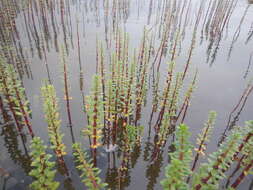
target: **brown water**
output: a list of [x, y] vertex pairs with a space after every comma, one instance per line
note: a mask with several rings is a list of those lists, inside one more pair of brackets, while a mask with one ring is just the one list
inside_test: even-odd
[[[249, 7], [240, 28], [240, 32], [236, 41], [232, 44], [233, 38], [248, 5], [247, 0], [239, 0], [219, 43], [215, 42], [210, 50], [210, 40], [204, 37], [201, 41], [201, 33], [202, 23], [198, 27], [195, 47], [186, 83], [190, 81], [195, 69], [199, 70], [197, 85], [185, 122], [190, 128], [193, 143], [197, 135], [201, 130], [210, 110], [216, 110], [218, 115], [215, 129], [207, 150], [208, 154], [216, 150], [218, 141], [227, 124], [229, 114], [239, 100], [249, 81], [253, 76], [253, 65], [248, 63], [253, 50], [253, 37], [245, 44], [253, 25], [253, 6]], [[34, 40], [30, 45], [22, 11], [16, 19], [17, 29], [20, 35], [20, 41], [30, 63], [32, 78], [24, 74], [23, 81], [32, 111], [32, 123], [35, 134], [41, 137], [48, 144], [47, 126], [44, 120], [40, 90], [44, 79], [50, 78], [57, 91], [59, 101], [62, 124], [61, 131], [65, 134], [64, 142], [67, 146], [67, 152], [66, 161], [71, 174], [72, 183], [67, 183], [59, 173], [55, 179], [62, 182], [61, 189], [85, 189], [81, 183], [73, 163], [71, 144], [72, 140], [70, 133], [63, 92], [62, 70], [59, 62], [60, 56], [55, 46], [56, 39], [59, 47], [66, 47], [59, 10], [54, 17], [56, 28], [57, 40], [53, 30], [52, 21], [48, 15], [48, 21], [51, 39], [48, 40], [48, 48], [40, 59]], [[104, 7], [102, 1], [88, 0], [70, 1], [70, 2], [70, 10], [68, 14], [69, 23], [67, 26], [66, 39], [68, 50], [68, 62], [71, 100], [71, 106], [74, 136], [76, 141], [82, 142], [87, 149], [89, 145], [87, 139], [82, 136], [80, 132], [87, 124], [86, 118], [83, 113], [82, 94], [79, 87], [79, 70], [77, 40], [77, 19], [80, 38], [81, 62], [84, 74], [84, 94], [88, 95], [92, 76], [95, 72], [96, 66], [96, 39], [105, 42], [106, 36], [105, 30], [108, 30], [109, 42], [113, 28], [112, 17], [109, 13], [109, 26], [105, 25]], [[150, 85], [146, 103], [142, 111], [141, 125], [145, 126], [141, 147], [135, 150], [131, 160], [131, 166], [127, 180], [123, 185], [122, 189], [156, 189], [161, 189], [160, 180], [164, 178], [164, 169], [168, 162], [168, 151], [172, 151], [169, 140], [163, 152], [156, 161], [151, 162], [151, 157], [153, 145], [153, 132], [149, 137], [148, 130], [148, 123], [151, 111], [152, 101], [152, 90]], [[2, 131], [0, 139], [0, 166], [6, 169], [13, 176], [12, 181], [7, 181], [7, 189], [26, 189], [32, 179], [26, 175], [27, 159], [23, 147], [15, 131]], [[157, 1], [153, 1], [152, 10], [150, 8], [150, 0], [131, 0], [128, 17], [119, 21], [120, 28], [128, 33], [130, 38], [130, 51], [132, 55], [134, 48], [138, 48], [141, 42], [144, 26], [151, 31], [159, 31], [159, 25], [155, 24], [156, 16], [159, 12]], [[104, 149], [99, 148], [98, 167], [102, 170], [101, 178], [107, 182], [112, 189], [117, 189], [116, 178], [121, 156], [117, 152], [110, 155], [110, 161]], [[186, 29], [186, 35], [181, 45], [181, 51], [176, 59], [177, 69], [183, 69], [187, 59], [192, 37], [192, 33], [200, 0], [193, 0], [190, 11], [190, 15]], [[242, 126], [245, 121], [252, 119], [253, 107], [253, 97], [251, 94], [238, 118], [237, 124]], [[166, 74], [167, 62], [169, 58], [163, 58], [160, 70], [161, 82], [162, 87]], [[246, 179], [245, 183], [241, 184], [240, 189], [248, 189], [253, 178], [252, 175]], [[41, 38], [43, 34], [43, 29], [35, 12], [38, 32]], [[160, 39], [156, 32], [155, 50], [159, 48]], [[48, 73], [45, 64], [45, 54], [48, 62]], [[105, 53], [108, 54], [113, 50], [109, 47]], [[227, 57], [232, 46], [231, 57]], [[204, 20], [204, 14], [200, 22]], [[211, 50], [210, 56], [207, 51]], [[33, 53], [30, 51], [33, 46]], [[108, 67], [109, 62], [105, 63]]]

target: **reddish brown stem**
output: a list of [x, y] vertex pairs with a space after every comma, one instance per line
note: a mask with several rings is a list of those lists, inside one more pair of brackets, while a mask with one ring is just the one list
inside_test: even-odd
[[253, 160], [251, 160], [251, 161], [243, 170], [240, 175], [232, 185], [231, 187], [235, 189], [238, 187], [238, 186], [243, 180], [246, 176], [247, 174], [253, 166]]

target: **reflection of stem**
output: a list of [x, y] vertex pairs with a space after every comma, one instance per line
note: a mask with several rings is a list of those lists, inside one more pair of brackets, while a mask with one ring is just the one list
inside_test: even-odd
[[[27, 175], [30, 171], [31, 167], [31, 162], [27, 149], [25, 142], [26, 140], [26, 136], [20, 134], [22, 143], [24, 148], [25, 154], [22, 154], [22, 152], [19, 148], [17, 136], [18, 136], [17, 132], [14, 127], [14, 125], [10, 125], [6, 124], [2, 129], [1, 136], [3, 136], [4, 140], [4, 145], [7, 149], [11, 159], [16, 163], [17, 163], [23, 168]], [[11, 121], [11, 119], [7, 113], [7, 117], [6, 119], [7, 123]]]
[[246, 79], [249, 73], [250, 67], [252, 63], [253, 59], [252, 61], [253, 55], [253, 51], [250, 56], [249, 62], [244, 76], [243, 78]]
[[146, 189], [148, 190], [152, 190], [154, 189], [154, 185], [157, 183], [157, 179], [159, 176], [161, 169], [161, 168], [163, 164], [163, 159], [162, 152], [160, 152], [160, 153], [155, 161], [147, 167], [146, 174], [146, 178], [147, 176], [148, 181]]
[[252, 169], [253, 165], [253, 158], [250, 163], [245, 167], [239, 176], [236, 180], [231, 186], [232, 188], [236, 189], [238, 186], [243, 180], [246, 176], [248, 172]]
[[202, 2], [199, 8], [197, 18], [195, 22], [195, 24], [192, 37], [190, 49], [188, 57], [184, 70], [182, 80], [184, 80], [186, 76], [186, 74], [188, 70], [192, 56], [196, 41], [196, 39], [197, 29], [199, 24], [203, 9], [205, 1], [202, 1]]
[[226, 188], [228, 188], [228, 186], [230, 183], [230, 181], [241, 167], [241, 164], [244, 158], [245, 160], [246, 156], [244, 155], [243, 155], [238, 162], [238, 163], [231, 175], [227, 178]]
[[247, 13], [250, 6], [250, 3], [246, 8], [243, 15], [241, 19], [238, 27], [237, 28], [237, 29], [234, 34], [232, 42], [230, 48], [228, 55], [228, 60], [230, 59], [232, 52], [234, 44], [235, 44], [239, 37], [241, 31], [241, 27], [243, 23]]
[[64, 61], [63, 61], [64, 77], [64, 82], [65, 96], [66, 102], [67, 112], [69, 124], [70, 129], [71, 133], [72, 140], [73, 144], [75, 141], [73, 132], [72, 127], [73, 127], [72, 122], [71, 112], [70, 107], [70, 100], [69, 93], [68, 82], [67, 71], [67, 67], [65, 62], [65, 58], [63, 55], [64, 59], [63, 57]]
[[245, 43], [245, 44], [249, 44], [248, 43], [251, 39], [253, 35], [253, 21], [250, 28], [249, 34]]
[[[239, 101], [233, 109], [229, 115], [228, 123], [227, 124], [226, 128], [223, 133], [221, 138], [220, 143], [224, 141], [225, 140], [227, 131], [230, 131], [236, 124], [236, 123], [239, 119], [239, 117], [246, 103], [249, 96], [253, 90], [253, 85], [251, 85], [249, 84], [247, 88], [244, 91]], [[241, 104], [241, 106], [238, 112], [235, 117], [234, 117], [232, 121], [231, 120], [233, 115], [239, 107], [240, 106]]]
[[70, 127], [72, 127], [71, 111], [70, 110], [70, 103], [69, 99], [70, 101], [68, 86], [67, 73], [66, 68], [66, 64], [64, 64], [64, 84], [66, 99], [67, 110], [69, 122]]

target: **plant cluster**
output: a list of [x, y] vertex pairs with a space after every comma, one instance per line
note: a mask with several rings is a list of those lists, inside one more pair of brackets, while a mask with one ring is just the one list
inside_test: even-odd
[[[193, 189], [197, 190], [204, 189], [219, 189], [219, 188], [223, 179], [228, 179], [226, 186], [229, 189], [236, 189], [247, 175], [249, 175], [253, 168], [253, 152], [252, 148], [253, 137], [252, 133], [253, 125], [253, 121], [248, 121], [243, 128], [241, 127], [237, 127], [231, 131], [231, 134], [227, 137], [226, 141], [222, 143], [218, 150], [210, 155], [207, 163], [202, 163], [196, 171], [196, 163], [201, 155], [203, 155], [206, 148], [206, 144], [214, 124], [214, 120], [216, 116], [216, 112], [210, 112], [209, 118], [203, 130], [202, 134], [200, 134], [197, 140], [198, 148], [196, 148], [196, 154], [195, 158], [191, 156], [192, 148], [189, 141], [189, 134], [188, 127], [183, 124], [179, 125], [176, 129], [176, 139], [174, 143], [177, 151], [170, 153], [171, 161], [166, 170], [165, 179], [161, 181], [161, 183], [164, 189]], [[237, 171], [239, 173], [231, 185], [230, 181]], [[226, 175], [228, 170], [231, 174], [228, 178]], [[193, 160], [193, 167], [189, 166]], [[231, 166], [236, 166], [235, 169]]]
[[[9, 108], [11, 111], [17, 126], [20, 133], [22, 133], [22, 131], [23, 125], [27, 126], [27, 128], [31, 137], [34, 137], [34, 134], [30, 120], [31, 109], [30, 109], [29, 105], [29, 101], [28, 101], [25, 93], [25, 89], [22, 85], [21, 81], [18, 77], [14, 68], [13, 65], [7, 63], [3, 57], [1, 55], [0, 60], [0, 89], [4, 96]], [[20, 120], [24, 122], [22, 122], [18, 121]]]

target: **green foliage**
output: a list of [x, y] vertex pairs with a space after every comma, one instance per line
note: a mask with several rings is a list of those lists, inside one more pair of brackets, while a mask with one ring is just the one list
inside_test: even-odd
[[6, 67], [6, 73], [8, 77], [9, 75], [8, 82], [8, 87], [10, 88], [11, 92], [14, 96], [15, 105], [21, 105], [17, 107], [16, 108], [16, 114], [23, 116], [21, 108], [22, 109], [24, 109], [25, 113], [30, 114], [31, 114], [31, 111], [29, 107], [29, 102], [26, 97], [25, 90], [25, 89], [22, 85], [13, 66], [14, 65], [7, 64]]
[[47, 147], [43, 145], [43, 141], [38, 137], [34, 137], [32, 141], [31, 148], [32, 150], [31, 155], [33, 159], [32, 164], [33, 168], [29, 174], [31, 176], [35, 178], [36, 180], [29, 186], [34, 190], [56, 190], [59, 186], [59, 182], [55, 182], [54, 180], [56, 171], [53, 169], [55, 165], [55, 163], [50, 161], [51, 155], [45, 153]]
[[[234, 163], [238, 161], [238, 165], [242, 172], [229, 189], [234, 189], [242, 182], [244, 178], [252, 172], [253, 164], [253, 148], [252, 150], [253, 142], [253, 121], [248, 121], [244, 127], [244, 128], [239, 127], [235, 128], [227, 138], [227, 140], [220, 146], [218, 150], [210, 155], [207, 163], [201, 164], [198, 170], [193, 172], [193, 179], [191, 183], [189, 183], [191, 172], [188, 166], [192, 163], [191, 152], [192, 146], [190, 145], [188, 127], [183, 124], [179, 125], [176, 130], [176, 139], [174, 144], [176, 149], [174, 153], [170, 153], [171, 158], [171, 162], [166, 168], [165, 179], [161, 181], [163, 188], [167, 190], [173, 189], [178, 190], [188, 189], [201, 190], [199, 189], [208, 190], [212, 190], [219, 189], [220, 183], [222, 179], [226, 178], [225, 172], [229, 170]], [[200, 155], [204, 153], [208, 139], [213, 128], [216, 116], [216, 112], [210, 112], [209, 117], [202, 132], [199, 136], [197, 141], [198, 147], [194, 162], [193, 170], [195, 169], [195, 165]]]
[[209, 113], [208, 121], [205, 124], [203, 130], [202, 128], [202, 133], [198, 135], [197, 140], [197, 145], [199, 145], [198, 149], [196, 149], [194, 150], [198, 153], [196, 154], [202, 154], [203, 156], [206, 149], [206, 145], [209, 139], [213, 129], [215, 121], [217, 115], [216, 112], [212, 111], [210, 112]]
[[167, 112], [164, 113], [164, 118], [163, 118], [160, 130], [158, 134], [158, 138], [159, 137], [157, 142], [156, 142], [159, 147], [163, 146], [166, 140], [168, 135], [171, 128], [171, 118], [169, 113]]
[[[10, 104], [8, 105], [15, 103], [16, 101], [15, 95], [13, 93], [13, 85], [8, 72], [9, 71], [11, 66], [8, 65], [5, 60], [1, 55], [0, 57], [0, 90], [1, 94], [3, 94], [6, 98], [6, 100], [4, 100]], [[15, 107], [18, 107], [16, 106], [18, 105], [14, 104]], [[17, 113], [19, 112], [15, 111], [16, 114], [19, 114]]]
[[92, 139], [96, 139], [94, 140], [91, 146], [91, 148], [95, 148], [94, 149], [101, 145], [102, 144], [98, 142], [101, 137], [102, 130], [101, 129], [103, 125], [103, 119], [104, 115], [103, 110], [103, 103], [100, 83], [100, 79], [98, 75], [95, 75], [93, 78], [93, 84], [90, 95], [86, 97], [86, 109], [88, 117], [88, 121], [89, 120], [87, 129], [83, 130], [85, 134], [86, 134], [92, 137]]
[[[5, 59], [1, 56], [0, 57], [0, 92], [4, 93], [5, 99], [6, 103], [7, 102], [10, 109], [17, 123], [17, 117], [20, 116], [24, 122], [24, 123], [27, 127], [31, 136], [33, 137], [34, 136], [33, 132], [32, 127], [29, 120], [29, 116], [31, 112], [29, 105], [29, 101], [27, 99], [25, 92], [25, 90], [22, 85], [21, 81], [17, 75], [17, 73], [16, 73], [13, 65], [7, 63]], [[18, 123], [18, 128], [20, 128]]]
[[182, 73], [178, 72], [176, 75], [174, 80], [175, 80], [173, 85], [171, 86], [172, 88], [171, 94], [169, 95], [168, 102], [168, 110], [170, 114], [171, 117], [176, 116], [176, 111], [178, 108], [178, 104], [180, 91], [182, 87], [183, 83], [182, 77]]
[[137, 126], [127, 125], [126, 128], [126, 136], [127, 136], [126, 138], [128, 139], [127, 142], [124, 143], [128, 143], [128, 145], [130, 148], [131, 149], [135, 146], [138, 139], [141, 135], [142, 131], [143, 133], [144, 127], [142, 126]]
[[251, 162], [252, 162], [253, 158], [253, 149], [252, 151], [253, 143], [253, 121], [247, 121], [245, 126], [243, 130], [242, 128], [244, 134], [244, 138], [242, 144], [243, 146], [241, 150], [241, 154], [244, 155], [245, 155], [246, 159], [244, 160], [243, 161], [242, 165], [245, 166]]
[[51, 147], [55, 152], [58, 158], [62, 158], [66, 153], [65, 150], [65, 146], [62, 142], [63, 134], [60, 133], [61, 120], [60, 120], [59, 116], [58, 105], [58, 101], [57, 99], [55, 90], [53, 86], [47, 83], [41, 88], [41, 91], [44, 102], [43, 107], [44, 108], [45, 118], [48, 125], [48, 131], [50, 139], [51, 145]]
[[202, 164], [198, 171], [193, 177], [193, 187], [197, 188], [210, 189], [218, 189], [219, 184], [220, 180], [224, 178], [225, 177], [224, 173], [224, 169], [226, 171], [227, 167], [231, 164], [233, 160], [233, 156], [236, 151], [240, 141], [242, 137], [240, 132], [238, 131], [233, 131], [233, 132], [228, 138], [226, 142], [222, 144], [220, 148], [215, 152], [211, 154], [209, 158], [209, 162], [207, 163]]
[[[236, 171], [239, 169], [241, 169], [240, 174], [231, 186], [231, 188], [232, 188], [236, 189], [239, 184], [244, 180], [244, 178], [250, 174], [253, 174], [253, 148], [252, 150], [253, 142], [253, 121], [249, 121], [245, 123], [247, 124], [246, 125], [242, 130], [242, 132], [244, 135], [243, 139], [237, 151], [234, 155], [234, 160], [237, 161], [237, 167], [235, 171]], [[233, 174], [228, 178], [230, 179], [233, 177], [234, 173], [233, 171]]]
[[81, 150], [81, 145], [78, 143], [76, 143], [72, 145], [74, 151], [73, 154], [75, 158], [75, 161], [77, 164], [76, 168], [81, 171], [81, 175], [82, 181], [87, 187], [90, 190], [97, 190], [104, 189], [107, 185], [106, 183], [102, 183], [101, 179], [98, 176], [100, 172], [101, 171], [97, 168], [94, 168], [92, 162], [88, 160], [88, 157], [86, 153], [85, 152]]
[[165, 179], [161, 181], [161, 183], [164, 189], [169, 190], [174, 190], [179, 189], [181, 190], [188, 189], [188, 185], [184, 182], [186, 177], [190, 174], [190, 170], [189, 165], [191, 161], [192, 151], [192, 147], [189, 142], [190, 132], [189, 134], [188, 128], [186, 125], [182, 124], [177, 127], [176, 132], [176, 139], [174, 143], [176, 150], [176, 151], [170, 154], [171, 158], [171, 162], [166, 168]]

